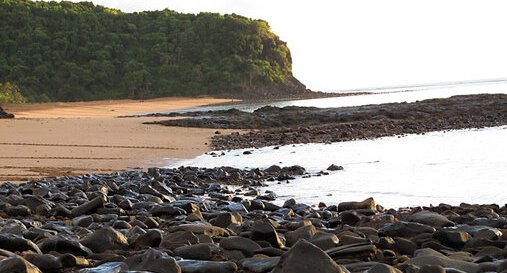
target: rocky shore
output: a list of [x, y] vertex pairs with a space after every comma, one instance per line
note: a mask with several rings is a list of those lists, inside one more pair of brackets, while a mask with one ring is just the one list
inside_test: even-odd
[[243, 112], [235, 109], [222, 111], [181, 113], [173, 113], [166, 116], [185, 116], [188, 118], [151, 122], [169, 126], [176, 126], [227, 129], [247, 129], [251, 131], [245, 133], [217, 134], [213, 139], [211, 144], [216, 150], [283, 145], [299, 143], [324, 143], [365, 139], [407, 134], [418, 134], [433, 131], [469, 128], [477, 128], [498, 126], [507, 124], [507, 94], [486, 94], [477, 95], [454, 96], [450, 98], [425, 100], [412, 103], [392, 103], [386, 104], [336, 108], [288, 107], [283, 108], [267, 107], [259, 109], [252, 113]]
[[[400, 209], [385, 209], [371, 198], [358, 202], [344, 202], [338, 199], [336, 204], [320, 204], [313, 206], [288, 199], [283, 206], [275, 206], [276, 194], [263, 189], [262, 185], [268, 181], [284, 183], [296, 176], [309, 176], [303, 167], [297, 166], [283, 168], [273, 166], [266, 169], [243, 170], [225, 167], [212, 169], [182, 167], [175, 169], [150, 169], [146, 172], [134, 171], [130, 172], [45, 179], [22, 184], [3, 183], [0, 188], [0, 272], [54, 273], [63, 272], [96, 273], [139, 272], [167, 273], [178, 272], [192, 273], [333, 272], [507, 272], [507, 207], [498, 205], [445, 205]], [[329, 171], [340, 170], [339, 166], [332, 166]]]
[[0, 107], [0, 119], [14, 118], [14, 115], [6, 112]]

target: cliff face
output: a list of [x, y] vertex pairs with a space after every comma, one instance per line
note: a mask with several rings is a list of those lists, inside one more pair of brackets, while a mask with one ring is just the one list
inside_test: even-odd
[[221, 15], [212, 13], [182, 14], [169, 10], [135, 13], [126, 13], [85, 2], [80, 3], [62, 2], [34, 2], [27, 0], [0, 0], [0, 82], [11, 82], [19, 86], [24, 96], [33, 101], [56, 100], [66, 101], [114, 98], [143, 98], [180, 95], [224, 95], [234, 97], [253, 97], [257, 96], [278, 97], [306, 92], [306, 88], [292, 76], [292, 61], [289, 49], [270, 29], [266, 21], [251, 19], [236, 15]]

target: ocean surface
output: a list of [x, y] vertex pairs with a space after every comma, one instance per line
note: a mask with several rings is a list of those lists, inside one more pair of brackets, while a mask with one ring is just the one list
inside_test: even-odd
[[[271, 147], [226, 151], [224, 156], [215, 157], [205, 154], [190, 160], [168, 160], [168, 167], [187, 166], [209, 167], [228, 166], [240, 168], [264, 168], [275, 164], [281, 166], [302, 165], [313, 176], [309, 178], [300, 178], [286, 182], [269, 182], [262, 190], [274, 191], [280, 198], [274, 203], [281, 204], [289, 198], [294, 198], [299, 202], [310, 204], [324, 202], [329, 205], [345, 201], [359, 201], [371, 196], [375, 198], [379, 204], [389, 208], [416, 206], [444, 203], [457, 205], [461, 202], [487, 204], [494, 203], [507, 204], [507, 126], [490, 128], [458, 130], [445, 132], [434, 132], [421, 135], [396, 136], [377, 139], [324, 144], [306, 144], [282, 146], [278, 150]], [[507, 83], [483, 85], [468, 85], [453, 87], [400, 92], [385, 92], [380, 94], [301, 101], [277, 102], [275, 106], [293, 105], [327, 107], [345, 106], [392, 102], [410, 101], [463, 94], [494, 93], [507, 93]], [[317, 172], [324, 171], [331, 164], [341, 165], [345, 170], [332, 172], [327, 175], [316, 176]], [[251, 150], [253, 154], [243, 155], [244, 150]], [[252, 105], [244, 110], [250, 111], [256, 107]]]
[[427, 99], [438, 98], [446, 98], [457, 95], [483, 94], [488, 93], [492, 94], [501, 93], [507, 93], [507, 79], [506, 81], [484, 82], [457, 84], [437, 85], [406, 88], [399, 87], [395, 88], [377, 89], [367, 90], [370, 94], [363, 94], [351, 96], [302, 100], [281, 101], [266, 103], [256, 103], [202, 107], [165, 112], [165, 113], [176, 112], [210, 111], [219, 110], [225, 110], [233, 108], [248, 112], [252, 112], [262, 107], [267, 106], [283, 107], [288, 106], [297, 106], [327, 108], [328, 107], [341, 107], [402, 102], [413, 102]]

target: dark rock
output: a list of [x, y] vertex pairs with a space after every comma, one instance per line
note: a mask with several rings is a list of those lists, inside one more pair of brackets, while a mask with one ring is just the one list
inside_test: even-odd
[[80, 242], [85, 246], [92, 250], [93, 252], [97, 252], [99, 253], [104, 252], [107, 250], [117, 250], [127, 248], [128, 244], [126, 237], [121, 233], [117, 231], [110, 227], [105, 227], [94, 232], [90, 234], [83, 238]]
[[190, 260], [183, 260], [178, 262], [179, 266], [180, 266], [183, 273], [234, 273], [239, 269], [235, 263], [231, 262], [204, 261]]
[[438, 252], [431, 249], [421, 249], [416, 251], [414, 258], [410, 259], [403, 264], [406, 265], [414, 265], [420, 267], [426, 265], [438, 265], [447, 268], [447, 267], [456, 269], [471, 273], [476, 273], [480, 271], [479, 265], [474, 263], [449, 258], [442, 254]]
[[230, 226], [232, 224], [241, 224], [242, 220], [242, 216], [238, 213], [233, 213], [227, 212], [229, 213], [223, 213], [217, 216], [213, 222], [214, 225], [219, 227], [226, 228]]
[[18, 256], [19, 257], [12, 257], [0, 260], [0, 272], [11, 273], [42, 273], [38, 268], [24, 259]]
[[439, 265], [432, 265], [428, 264], [421, 266], [421, 267], [418, 272], [419, 273], [446, 273], [446, 269]]
[[343, 170], [345, 169], [341, 166], [335, 165], [336, 164], [332, 164], [325, 170], [332, 171], [336, 171]]
[[104, 195], [100, 195], [89, 201], [79, 206], [74, 208], [71, 212], [74, 217], [79, 216], [85, 214], [90, 214], [97, 211], [97, 209], [103, 207], [105, 202], [107, 201], [107, 197]]
[[253, 226], [252, 232], [251, 239], [255, 241], [265, 241], [271, 244], [271, 246], [281, 248], [284, 246], [277, 232], [271, 223], [267, 220], [263, 220], [259, 221], [256, 221]]
[[416, 222], [434, 227], [445, 227], [454, 226], [455, 224], [444, 216], [434, 212], [428, 211], [423, 211], [412, 214], [408, 219], [408, 220], [412, 222]]
[[46, 254], [40, 255], [42, 254], [29, 253], [24, 255], [24, 258], [29, 262], [44, 272], [57, 272], [63, 269], [63, 266], [61, 261], [56, 257], [52, 255]]
[[220, 241], [220, 247], [221, 247], [228, 250], [240, 250], [245, 256], [250, 257], [254, 255], [254, 251], [259, 249], [261, 248], [259, 244], [258, 244], [252, 240], [247, 238], [236, 236], [230, 236], [232, 237], [225, 238]]
[[10, 119], [15, 117], [14, 115], [6, 112], [0, 107], [0, 119]]
[[125, 262], [128, 266], [129, 270], [138, 271], [147, 271], [157, 273], [182, 273], [181, 269], [175, 259], [169, 256], [165, 253], [158, 250], [153, 249], [149, 249], [144, 252], [133, 255], [126, 259]]
[[317, 231], [314, 225], [307, 225], [299, 228], [294, 231], [290, 231], [285, 234], [286, 242], [287, 242], [287, 246], [293, 246], [298, 240], [303, 239], [307, 240], [308, 241], [315, 235]]
[[0, 249], [4, 249], [10, 251], [15, 252], [32, 251], [39, 254], [43, 254], [42, 253], [37, 245], [31, 241], [16, 235], [10, 234], [0, 234]]
[[154, 230], [150, 230], [143, 234], [139, 235], [139, 236], [135, 241], [134, 246], [137, 248], [142, 248], [140, 249], [151, 247], [158, 247], [161, 243], [163, 239], [163, 236], [160, 230], [152, 229]]
[[305, 273], [309, 272], [330, 273], [339, 273], [346, 272], [346, 270], [338, 265], [323, 251], [319, 248], [305, 240], [300, 240], [287, 252], [281, 256], [280, 260], [276, 266], [272, 271], [272, 273], [298, 273], [300, 272]]
[[101, 265], [97, 267], [91, 268], [82, 269], [77, 272], [79, 273], [117, 273], [126, 272], [124, 271], [128, 270], [128, 266], [125, 263], [121, 262], [109, 262]]
[[271, 271], [279, 262], [280, 261], [280, 257], [272, 257], [268, 258], [246, 258], [241, 260], [240, 263], [241, 267], [249, 272], [256, 273], [263, 273]]
[[200, 243], [198, 244], [183, 246], [179, 247], [174, 250], [175, 254], [185, 259], [200, 260], [210, 260], [216, 255], [220, 252], [219, 247], [211, 243]]
[[376, 211], [376, 203], [374, 199], [370, 197], [360, 202], [345, 202], [339, 203], [338, 207], [338, 211], [340, 212], [349, 210], [368, 209], [373, 210], [371, 211]]
[[409, 237], [417, 235], [423, 233], [434, 233], [436, 229], [430, 226], [413, 222], [409, 222], [399, 221], [394, 223], [389, 223], [385, 225], [380, 229], [379, 228], [379, 233], [392, 237], [398, 236], [401, 237]]
[[79, 256], [87, 256], [92, 254], [91, 250], [80, 243], [79, 241], [61, 235], [54, 237], [42, 239], [39, 243], [40, 250], [44, 253], [48, 253], [52, 251], [60, 253], [68, 253], [73, 254]]
[[190, 231], [178, 231], [176, 232], [170, 233], [166, 236], [164, 236], [163, 240], [159, 246], [165, 248], [170, 249], [174, 249], [178, 247], [199, 243], [199, 239], [195, 234]]
[[366, 271], [365, 273], [403, 273], [400, 270], [392, 266], [386, 264], [380, 263], [378, 263]]
[[447, 230], [442, 229], [444, 230], [440, 230], [436, 231], [433, 235], [433, 239], [434, 238], [438, 240], [443, 244], [452, 247], [459, 248], [464, 246], [472, 237], [467, 233], [463, 231]]

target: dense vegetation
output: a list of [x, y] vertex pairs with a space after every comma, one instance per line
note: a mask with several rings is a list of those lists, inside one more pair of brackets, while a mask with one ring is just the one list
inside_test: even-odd
[[0, 83], [10, 83], [18, 87], [29, 101], [42, 101], [55, 100], [66, 101], [117, 98], [142, 98], [177, 95], [215, 94], [246, 92], [292, 81], [290, 52], [285, 43], [272, 33], [266, 21], [249, 19], [238, 15], [221, 15], [212, 13], [182, 14], [169, 10], [135, 13], [126, 13], [85, 2], [78, 3], [66, 2], [34, 2], [27, 0], [0, 0]]

